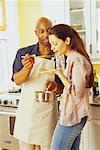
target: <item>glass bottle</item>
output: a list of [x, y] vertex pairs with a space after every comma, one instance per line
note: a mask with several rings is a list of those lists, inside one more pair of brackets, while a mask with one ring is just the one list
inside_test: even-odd
[[93, 90], [93, 98], [97, 97], [99, 94], [99, 82], [98, 78], [96, 74], [96, 70], [94, 70], [94, 77]]
[[64, 71], [65, 67], [65, 60], [64, 55], [60, 55], [62, 56], [56, 56], [56, 68], [62, 70], [60, 71]]

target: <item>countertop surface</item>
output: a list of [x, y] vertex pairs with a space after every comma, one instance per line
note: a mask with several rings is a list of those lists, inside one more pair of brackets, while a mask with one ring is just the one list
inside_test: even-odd
[[92, 96], [89, 97], [89, 104], [91, 105], [95, 105], [100, 106], [100, 96], [99, 94], [99, 99], [97, 99], [95, 98], [94, 100]]

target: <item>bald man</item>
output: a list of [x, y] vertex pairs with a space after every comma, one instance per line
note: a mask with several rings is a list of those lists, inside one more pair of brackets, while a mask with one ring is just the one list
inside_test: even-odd
[[[38, 56], [43, 55], [52, 55], [53, 53], [50, 49], [50, 44], [48, 39], [49, 33], [50, 30], [52, 26], [52, 22], [48, 19], [44, 17], [41, 17], [37, 22], [35, 31], [39, 41], [38, 42], [37, 44], [26, 47], [19, 49], [16, 55], [13, 65], [13, 71], [12, 80], [18, 85], [22, 85], [20, 103], [19, 101], [18, 110], [16, 116], [16, 120], [14, 130], [14, 137], [18, 139], [20, 144], [20, 150], [33, 150], [35, 149], [35, 145], [40, 145], [41, 150], [50, 150], [50, 145], [52, 136], [58, 117], [57, 107], [57, 103], [56, 100], [53, 104], [47, 103], [42, 103], [36, 102], [33, 100], [34, 94], [33, 94], [36, 88], [40, 83], [40, 88], [42, 83], [40, 81], [39, 83], [40, 78], [39, 77], [37, 82], [34, 78], [34, 73], [32, 73], [32, 69], [34, 69], [35, 59], [33, 56], [34, 55]], [[47, 59], [46, 59], [45, 62], [52, 61]], [[37, 68], [38, 70], [38, 65]]]

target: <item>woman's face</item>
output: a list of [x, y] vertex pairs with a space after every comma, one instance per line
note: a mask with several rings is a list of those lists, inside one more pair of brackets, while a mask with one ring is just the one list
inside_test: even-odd
[[67, 48], [66, 43], [62, 40], [56, 37], [56, 36], [52, 34], [50, 35], [49, 36], [49, 41], [51, 45], [51, 50], [53, 50], [53, 51], [57, 56], [58, 54], [58, 56], [63, 54], [64, 56], [66, 54]]

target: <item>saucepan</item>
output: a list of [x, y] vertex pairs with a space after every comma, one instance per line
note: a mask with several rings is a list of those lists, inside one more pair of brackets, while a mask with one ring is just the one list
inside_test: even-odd
[[53, 102], [56, 98], [56, 93], [52, 91], [35, 91], [35, 100], [38, 102]]

